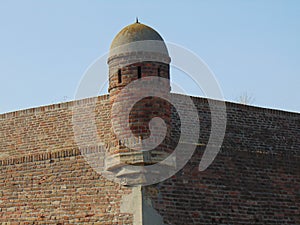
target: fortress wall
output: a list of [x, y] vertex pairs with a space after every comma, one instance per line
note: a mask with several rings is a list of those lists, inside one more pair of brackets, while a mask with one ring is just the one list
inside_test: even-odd
[[[74, 137], [72, 118], [75, 106], [81, 108], [75, 112], [81, 119], [77, 122], [96, 124], [97, 133], [102, 140], [109, 142], [110, 116], [108, 95], [99, 97], [35, 108], [0, 115], [0, 219], [0, 224], [73, 224], [77, 223], [86, 224], [113, 224], [132, 224], [133, 216], [131, 212], [121, 212], [120, 207], [124, 197], [131, 193], [131, 188], [127, 188], [108, 180], [94, 171], [81, 154]], [[87, 146], [86, 142], [90, 140], [83, 136], [78, 141], [89, 150], [99, 150], [99, 146]], [[94, 119], [86, 115], [90, 109], [94, 112]], [[87, 132], [91, 126], [87, 126], [83, 132]]]
[[198, 166], [204, 149], [199, 147], [193, 157], [183, 169], [175, 175], [161, 183], [146, 187], [146, 197], [152, 200], [152, 206], [164, 219], [165, 224], [179, 225], [184, 224], [277, 224], [300, 224], [300, 218], [299, 214], [300, 208], [299, 192], [300, 188], [300, 170], [299, 157], [295, 157], [288, 159], [282, 156], [266, 156], [266, 155], [233, 150], [219, 153], [214, 161], [207, 170], [199, 173]]
[[[174, 225], [187, 224], [300, 224], [300, 201], [299, 197], [300, 183], [300, 166], [299, 162], [300, 142], [300, 114], [247, 106], [231, 103], [226, 103], [227, 109], [227, 127], [224, 141], [221, 150], [211, 165], [204, 172], [199, 172], [198, 168], [205, 146], [199, 146], [186, 166], [175, 175], [159, 184], [146, 187], [146, 196], [152, 200], [152, 205], [163, 218], [165, 223]], [[211, 117], [207, 100], [200, 98], [193, 98], [198, 109], [201, 128], [200, 143], [207, 144], [211, 122]], [[184, 107], [185, 103], [183, 96], [178, 95], [182, 100], [180, 104]]]
[[120, 209], [123, 197], [131, 193], [131, 188], [127, 188], [106, 179], [95, 172], [87, 163], [81, 155], [75, 155], [68, 157], [63, 157], [50, 160], [44, 160], [12, 165], [0, 166], [0, 223], [11, 222], [8, 224], [95, 224], [113, 224], [128, 224], [132, 224], [132, 214], [121, 212]]
[[[222, 146], [225, 149], [233, 149], [242, 151], [246, 151], [275, 154], [290, 155], [300, 155], [300, 114], [271, 109], [257, 107], [238, 104], [234, 103], [226, 102], [226, 131], [224, 140]], [[189, 129], [188, 132], [193, 132], [197, 127], [200, 128], [200, 134], [199, 143], [206, 145], [208, 141], [211, 131], [211, 113], [209, 104], [207, 99], [203, 98], [191, 97], [198, 111], [200, 125], [194, 123], [193, 119], [189, 119], [188, 124]], [[173, 98], [176, 98], [178, 103], [182, 109], [189, 110], [186, 101], [186, 96], [177, 94], [173, 94]], [[175, 136], [180, 136], [178, 118], [178, 116], [172, 120], [172, 125], [176, 127]], [[216, 111], [220, 110], [221, 105], [219, 101], [214, 100], [210, 100], [212, 104], [216, 107]]]
[[[201, 136], [199, 140], [200, 145], [189, 162], [179, 173], [159, 184], [146, 187], [145, 193], [152, 201], [153, 206], [164, 219], [167, 224], [300, 224], [299, 213], [300, 168], [299, 163], [300, 137], [300, 114], [227, 103], [227, 129], [222, 149], [210, 167], [202, 173], [198, 171], [199, 163], [210, 133], [211, 117], [207, 99], [192, 97], [199, 114]], [[109, 142], [110, 123], [108, 95], [74, 102], [59, 104], [14, 112], [0, 115], [0, 222], [7, 222], [29, 224], [65, 224], [79, 222], [105, 224], [132, 224], [133, 214], [119, 210], [123, 200], [133, 190], [113, 183], [93, 171], [81, 155], [78, 147], [75, 142], [72, 121], [75, 105], [79, 106], [79, 124], [96, 120], [97, 133], [101, 140]], [[83, 134], [93, 131], [92, 126], [86, 126], [81, 132], [79, 142], [88, 148], [92, 148], [99, 143]], [[172, 95], [179, 99], [180, 104], [188, 110], [184, 97], [180, 95]], [[89, 117], [85, 112], [93, 109], [96, 118]], [[179, 128], [180, 124], [174, 116], [172, 125]], [[195, 128], [191, 117], [189, 133]], [[173, 136], [177, 138], [180, 133], [178, 129]]]
[[[74, 124], [72, 119], [74, 112], [78, 115], [82, 117], [80, 122], [90, 124], [90, 126], [95, 122], [97, 126], [97, 130], [99, 137], [104, 140], [109, 139], [110, 120], [108, 95], [76, 101], [45, 106], [37, 108], [22, 110], [0, 115], [0, 160], [11, 158], [17, 158], [28, 155], [55, 152], [62, 150], [78, 148], [74, 137]], [[86, 113], [88, 109], [94, 113], [93, 118], [90, 118]], [[80, 140], [79, 141], [85, 142], [88, 140]]]
[[224, 142], [224, 147], [234, 149], [257, 152], [286, 155], [287, 157], [292, 156], [300, 156], [300, 114], [264, 108], [254, 107], [231, 103], [227, 103], [227, 127]]
[[[64, 103], [23, 110], [0, 115], [0, 160], [15, 158], [27, 155], [53, 152], [63, 150], [70, 150], [78, 147], [78, 141], [83, 146], [97, 146], [101, 144], [88, 137], [90, 127], [95, 123], [97, 130], [98, 137], [101, 143], [110, 141], [110, 114], [109, 95], [99, 96], [99, 97]], [[295, 155], [299, 155], [300, 137], [300, 118], [299, 114], [270, 109], [267, 109], [231, 103], [226, 103], [227, 109], [227, 125], [223, 148], [276, 154]], [[199, 143], [203, 144], [207, 144], [211, 129], [211, 118], [209, 105], [207, 99], [201, 98], [191, 97], [197, 107], [200, 123], [200, 136]], [[173, 97], [178, 99], [179, 103], [184, 110], [189, 110], [186, 105], [185, 97], [174, 93]], [[80, 137], [75, 140], [74, 134], [74, 130], [81, 126], [80, 122], [89, 124], [81, 131], [77, 131]], [[179, 130], [179, 126], [178, 117], [174, 117], [171, 124]], [[190, 118], [189, 132], [193, 132], [196, 126]], [[75, 125], [72, 117], [75, 113], [79, 119]], [[181, 133], [174, 131], [174, 134], [177, 138]], [[90, 111], [94, 113], [91, 116], [87, 115]], [[217, 106], [219, 101], [213, 101]]]

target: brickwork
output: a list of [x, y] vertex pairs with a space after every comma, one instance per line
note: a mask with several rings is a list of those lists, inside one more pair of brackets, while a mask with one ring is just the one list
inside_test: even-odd
[[300, 219], [299, 212], [300, 208], [299, 193], [300, 184], [299, 175], [300, 168], [299, 161], [299, 157], [295, 157], [287, 158], [281, 155], [266, 155], [258, 153], [234, 150], [223, 150], [218, 155], [213, 163], [207, 170], [200, 172], [198, 170], [199, 163], [204, 149], [199, 147], [191, 160], [181, 171], [171, 178], [157, 185], [146, 187], [147, 196], [152, 200], [152, 205], [164, 219], [165, 224], [179, 225], [184, 224], [295, 224], [300, 224]]
[[[204, 172], [198, 172], [198, 166], [210, 132], [210, 113], [207, 99], [192, 97], [199, 113], [201, 134], [198, 148], [189, 163], [176, 175], [160, 184], [147, 187], [145, 192], [152, 201], [152, 205], [163, 218], [166, 224], [300, 224], [299, 212], [300, 206], [299, 194], [300, 186], [299, 162], [300, 146], [300, 114], [228, 103], [226, 103], [228, 120], [226, 133], [222, 149], [211, 166]], [[0, 115], [1, 130], [0, 187], [0, 221], [18, 224], [72, 224], [76, 223], [121, 224], [133, 224], [132, 214], [120, 212], [121, 199], [131, 192], [131, 188], [118, 185], [97, 174], [85, 161], [75, 142], [72, 126], [72, 114], [74, 106], [87, 107], [92, 102], [96, 102], [95, 113], [98, 133], [105, 141], [110, 142], [110, 103], [108, 95], [100, 97], [25, 110]], [[175, 115], [172, 120], [173, 128], [181, 126], [174, 118], [178, 119]], [[171, 94], [173, 98], [182, 99], [181, 105], [185, 105], [183, 96]], [[174, 138], [181, 134], [174, 132]], [[190, 124], [192, 133], [194, 124]]]
[[[10, 158], [30, 155], [38, 153], [38, 154], [55, 151], [65, 150], [77, 148], [77, 145], [74, 136], [74, 132], [72, 120], [72, 116], [75, 108], [80, 108], [83, 113], [81, 121], [89, 123], [94, 121], [88, 121], [86, 110], [91, 108], [94, 113], [94, 118], [97, 125], [97, 132], [100, 137], [104, 139], [109, 138], [110, 120], [110, 108], [108, 95], [86, 99], [74, 102], [70, 102], [17, 111], [0, 115], [0, 159]], [[87, 142], [83, 136], [82, 143]]]
[[[89, 139], [85, 137], [79, 139], [79, 147], [75, 141], [72, 119], [75, 107], [80, 107], [84, 113], [89, 107], [94, 110], [98, 136], [104, 141], [109, 139], [110, 121], [110, 108], [108, 95], [99, 97], [24, 110], [0, 115], [0, 139], [0, 168], [1, 172], [0, 179], [0, 224], [50, 224], [132, 224], [132, 214], [121, 212], [120, 207], [122, 198], [131, 193], [131, 188], [121, 186], [108, 180], [95, 172], [82, 155], [83, 149], [79, 149], [80, 145], [85, 146]], [[90, 145], [84, 149], [89, 152], [98, 151], [99, 146]], [[88, 115], [79, 114], [83, 122], [90, 122]]]
[[[187, 101], [187, 96], [170, 93], [169, 53], [160, 35], [153, 29], [137, 22], [121, 30], [112, 43], [108, 60], [109, 70], [109, 95], [102, 96], [8, 113], [0, 115], [0, 224], [101, 224], [105, 225], [118, 224], [180, 225], [185, 224], [300, 224], [300, 166], [299, 162], [300, 150], [300, 114], [230, 103], [226, 103], [227, 109], [227, 126], [224, 141], [221, 150], [211, 165], [204, 172], [199, 172], [198, 167], [210, 137], [212, 126], [218, 133], [221, 129], [211, 124], [212, 118], [209, 105], [213, 105], [219, 117], [224, 119], [220, 113], [221, 105], [218, 101], [201, 98], [191, 97], [197, 109], [200, 122], [200, 136], [198, 142], [190, 139], [199, 127], [189, 115], [192, 110]], [[187, 149], [196, 144], [196, 151], [187, 164], [176, 174], [158, 184], [141, 187], [143, 174], [137, 173], [135, 169], [121, 167], [125, 164], [144, 165], [154, 164], [171, 152], [178, 143]], [[153, 124], [154, 130], [150, 134], [149, 121], [156, 117], [163, 119], [166, 125], [166, 137], [160, 145], [151, 151], [134, 151], [124, 146], [132, 142], [143, 150], [145, 146], [143, 141], [152, 136], [159, 138], [162, 128]], [[119, 97], [122, 89], [133, 81], [140, 80], [149, 80], [156, 76], [161, 82], [149, 87], [144, 83], [133, 93]], [[153, 94], [136, 102], [131, 111], [127, 114], [128, 107], [121, 104], [145, 93], [150, 88]], [[115, 172], [115, 177], [125, 179], [133, 177], [133, 183], [122, 182], [122, 185], [112, 181], [107, 176], [111, 171]], [[174, 100], [186, 112], [179, 116], [177, 109], [162, 98]], [[127, 118], [135, 138], [127, 138], [128, 130], [124, 129]], [[167, 167], [175, 169], [181, 159], [177, 157]], [[183, 118], [188, 121], [184, 131], [185, 137], [180, 139], [182, 127]], [[113, 130], [114, 124], [117, 131], [124, 135], [122, 140], [117, 138]], [[212, 142], [213, 147], [219, 147], [217, 142]], [[161, 167], [161, 175], [166, 167]]]
[[[154, 207], [164, 219], [165, 224], [272, 224], [300, 224], [300, 207], [299, 191], [300, 187], [300, 166], [299, 162], [300, 150], [300, 114], [247, 106], [227, 102], [227, 130], [221, 151], [207, 170], [199, 172], [198, 167], [206, 144], [208, 140], [211, 124], [209, 106], [206, 99], [198, 98], [193, 98], [199, 113], [201, 129], [201, 135], [199, 141], [199, 145], [190, 161], [181, 171], [171, 178], [157, 185], [153, 185], [146, 188], [146, 195], [151, 199]], [[176, 98], [183, 98], [179, 94]], [[193, 130], [193, 124], [190, 129]]]
[[[124, 132], [129, 132], [124, 129], [126, 121], [120, 116], [124, 114], [126, 115], [127, 109], [124, 109], [124, 102], [129, 100], [130, 96], [126, 95], [119, 96], [120, 91], [128, 84], [138, 79], [138, 68], [140, 68], [141, 76], [142, 79], [153, 76], [165, 78], [161, 83], [154, 87], [152, 91], [158, 93], [162, 94], [165, 98], [169, 98], [170, 88], [170, 83], [165, 81], [169, 80], [169, 65], [163, 63], [153, 62], [141, 62], [125, 66], [120, 69], [120, 74], [122, 78], [122, 82], [119, 83], [118, 78], [118, 71], [110, 76], [110, 105], [121, 103], [119, 107], [116, 107], [117, 116], [110, 119], [119, 125], [115, 132], [121, 133]], [[131, 130], [137, 138], [145, 139], [150, 136], [149, 121], [154, 117], [158, 117], [163, 119], [167, 125], [170, 133], [170, 114], [171, 106], [164, 100], [154, 96], [143, 99], [135, 104], [129, 115], [129, 122]], [[121, 145], [120, 146], [116, 137], [115, 139], [118, 146], [115, 150], [116, 152], [123, 151], [127, 151], [128, 149]], [[139, 95], [143, 94], [146, 87], [141, 86], [140, 88], [136, 88], [135, 95]], [[128, 138], [129, 134], [124, 133], [123, 136]], [[159, 129], [154, 133], [159, 134]], [[118, 102], [116, 102], [116, 96], [118, 96]], [[112, 67], [111, 71], [115, 71]]]
[[[161, 156], [159, 157], [163, 152], [167, 154], [170, 152], [171, 112], [171, 106], [168, 101], [154, 95], [158, 92], [164, 99], [169, 99], [170, 95], [170, 82], [169, 65], [170, 59], [168, 55], [157, 52], [138, 51], [122, 52], [112, 50], [108, 59], [109, 73], [109, 87], [110, 103], [112, 107], [112, 111], [111, 118], [112, 124], [117, 124], [111, 132], [111, 153], [113, 158], [119, 158], [116, 163], [111, 165], [114, 170], [124, 162], [135, 165], [140, 164], [152, 164], [160, 160]], [[141, 150], [146, 148], [143, 144], [143, 140], [149, 138], [150, 134], [155, 141], [161, 137], [165, 137], [160, 145], [156, 147], [152, 153], [144, 152], [142, 156], [137, 159], [132, 160], [124, 159], [124, 153], [131, 152], [133, 148], [128, 148], [128, 143], [134, 143], [135, 150]], [[120, 94], [122, 89], [134, 81], [141, 79], [146, 82], [146, 79], [153, 77], [161, 78], [160, 82], [151, 84], [149, 79], [148, 87], [146, 83], [134, 87], [132, 93]], [[166, 135], [160, 127], [152, 123], [152, 132], [150, 132], [149, 123], [155, 116], [163, 120], [166, 126]], [[136, 102], [129, 114], [127, 111], [131, 102], [136, 97], [145, 94], [150, 88], [153, 93], [153, 96], [144, 98]], [[126, 128], [128, 122], [130, 130]]]
[[72, 156], [43, 160], [39, 160], [18, 164], [1, 166], [0, 183], [0, 223], [10, 222], [10, 224], [96, 224], [132, 224], [132, 215], [120, 212], [120, 207], [122, 196], [129, 194], [132, 189], [124, 187], [105, 179], [94, 171], [87, 163], [82, 156], [77, 154]]

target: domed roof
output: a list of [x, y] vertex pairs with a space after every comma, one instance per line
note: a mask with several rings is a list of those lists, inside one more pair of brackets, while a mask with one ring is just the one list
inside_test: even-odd
[[111, 49], [118, 47], [122, 45], [127, 44], [138, 41], [154, 40], [155, 41], [163, 41], [162, 37], [159, 34], [159, 33], [150, 27], [146, 25], [142, 24], [137, 21], [137, 22], [127, 26], [120, 31], [113, 40], [111, 45], [110, 48]]
[[150, 61], [155, 61], [159, 62], [170, 63], [170, 59], [167, 47], [165, 43], [159, 33], [150, 27], [146, 25], [142, 24], [137, 21], [137, 22], [127, 26], [120, 31], [113, 40], [110, 49], [108, 59], [108, 65], [115, 59], [120, 63], [121, 57], [128, 56], [127, 60]]

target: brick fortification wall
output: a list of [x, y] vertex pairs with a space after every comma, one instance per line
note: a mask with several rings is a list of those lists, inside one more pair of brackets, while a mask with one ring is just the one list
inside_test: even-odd
[[[152, 200], [152, 205], [163, 218], [166, 224], [300, 224], [299, 210], [300, 170], [299, 162], [300, 142], [300, 114], [227, 103], [227, 130], [221, 151], [207, 170], [199, 172], [198, 167], [210, 130], [210, 114], [207, 99], [193, 98], [199, 112], [201, 130], [200, 145], [187, 165], [178, 173], [164, 182], [144, 188], [146, 196]], [[95, 172], [83, 158], [75, 142], [72, 124], [72, 107], [80, 103], [83, 109], [96, 100], [95, 114], [98, 135], [104, 140], [110, 141], [110, 108], [108, 95], [101, 97], [25, 110], [0, 115], [0, 222], [14, 224], [72, 224], [76, 223], [115, 224], [133, 224], [133, 214], [121, 211], [122, 198], [131, 193], [132, 189], [113, 183]], [[174, 97], [181, 98], [180, 94]], [[182, 106], [186, 105], [183, 99]]]
[[131, 189], [112, 182], [97, 174], [84, 159], [75, 143], [72, 122], [72, 110], [75, 105], [80, 105], [84, 110], [96, 102], [95, 115], [99, 135], [104, 139], [108, 138], [110, 126], [109, 103], [108, 95], [101, 97], [25, 110], [0, 115], [0, 223], [11, 222], [10, 224], [73, 224], [77, 223], [94, 224], [132, 224], [132, 214], [121, 212], [120, 208], [122, 197], [131, 193]]
[[[227, 127], [224, 141], [220, 152], [207, 170], [199, 172], [198, 167], [208, 139], [211, 125], [209, 106], [206, 99], [194, 98], [193, 99], [198, 108], [201, 128], [200, 144], [205, 146], [198, 147], [189, 163], [173, 177], [159, 184], [146, 187], [146, 193], [152, 200], [152, 205], [164, 219], [165, 224], [288, 224], [300, 224], [300, 165], [299, 161], [300, 151], [300, 114], [285, 112], [276, 110], [253, 107], [230, 103], [226, 103], [227, 111]], [[186, 105], [183, 99], [182, 106]]]

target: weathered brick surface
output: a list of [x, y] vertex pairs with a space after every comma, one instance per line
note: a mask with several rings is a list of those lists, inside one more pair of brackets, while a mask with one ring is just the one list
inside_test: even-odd
[[[155, 52], [140, 51], [137, 50], [133, 51], [120, 53], [116, 50], [115, 54], [111, 52], [108, 62], [109, 70], [109, 89], [110, 103], [113, 107], [113, 111], [111, 115], [112, 124], [116, 124], [112, 130], [111, 135], [111, 156], [120, 159], [110, 166], [113, 171], [119, 170], [119, 166], [125, 162], [129, 164], [153, 164], [159, 160], [157, 152], [168, 154], [169, 151], [171, 126], [170, 127], [171, 108], [170, 104], [162, 98], [169, 99], [170, 93], [170, 76], [169, 65], [170, 59], [168, 55]], [[128, 148], [128, 143], [134, 143], [136, 149], [143, 149], [142, 140], [149, 138], [150, 134], [155, 141], [167, 136], [163, 142], [151, 153], [141, 157], [141, 160], [131, 159], [124, 159], [124, 153], [128, 152], [132, 152], [132, 148]], [[149, 125], [150, 120], [155, 117], [163, 119], [167, 128], [166, 135], [160, 126], [152, 125], [152, 133], [150, 132]], [[130, 113], [127, 112], [131, 101], [136, 97], [144, 94], [148, 97], [136, 102]], [[146, 82], [131, 88], [131, 93], [123, 93], [125, 87], [134, 81], [141, 81]], [[150, 84], [151, 77], [157, 77], [161, 81]], [[153, 94], [146, 94], [150, 89]], [[129, 123], [130, 130], [126, 128]], [[161, 97], [157, 97], [156, 94], [160, 94]], [[148, 86], [146, 83], [148, 77]]]
[[[148, 187], [147, 194], [151, 197], [154, 208], [163, 216], [166, 224], [299, 224], [300, 194], [299, 154], [300, 150], [300, 114], [227, 103], [227, 129], [222, 149], [213, 163], [205, 172], [198, 172], [198, 166], [204, 148], [198, 147], [190, 162], [175, 176], [159, 184]], [[11, 222], [17, 224], [54, 224], [94, 223], [98, 224], [132, 224], [132, 214], [119, 212], [122, 197], [130, 193], [131, 189], [115, 184], [98, 174], [86, 163], [75, 142], [72, 124], [72, 110], [75, 105], [82, 107], [81, 116], [83, 121], [91, 119], [83, 113], [96, 102], [94, 110], [98, 136], [105, 142], [110, 142], [110, 101], [108, 96], [101, 97], [66, 103], [19, 111], [0, 115], [0, 209], [0, 223]], [[193, 98], [199, 112], [201, 137], [198, 142], [205, 146], [208, 140], [211, 124], [210, 112], [206, 98]], [[172, 127], [181, 127], [177, 116], [172, 118]], [[172, 96], [183, 100], [180, 104], [185, 105], [184, 98], [178, 94]], [[83, 136], [81, 140], [85, 147], [89, 139]], [[176, 139], [180, 133], [175, 131], [172, 136]], [[189, 131], [193, 131], [193, 123]]]
[[[110, 110], [109, 99], [107, 95], [99, 97], [81, 100], [80, 101], [57, 104], [18, 111], [0, 115], [0, 159], [10, 158], [24, 156], [36, 153], [49, 152], [77, 148], [74, 136], [73, 123], [72, 117], [74, 110], [78, 116], [82, 111], [81, 122], [92, 123], [96, 123], [98, 135], [103, 139], [107, 139], [109, 136], [110, 122]], [[87, 109], [91, 109], [94, 113], [94, 121], [88, 121]], [[85, 141], [83, 136], [82, 140], [79, 137], [79, 141], [82, 141], [83, 145]]]
[[[76, 122], [88, 123], [85, 129], [89, 129], [89, 123], [97, 125], [97, 134], [103, 142], [109, 139], [110, 131], [110, 108], [108, 96], [100, 97], [30, 109], [1, 115], [0, 138], [0, 223], [21, 224], [118, 224], [132, 224], [132, 214], [120, 212], [120, 204], [124, 195], [130, 194], [131, 188], [123, 187], [106, 179], [94, 171], [81, 154], [79, 147], [83, 147], [87, 150], [97, 150], [98, 146], [92, 145], [88, 145], [89, 137], [82, 136], [77, 139], [79, 146], [75, 141], [72, 116], [75, 112], [74, 108], [78, 107], [76, 114], [82, 118]], [[94, 115], [94, 121], [86, 113], [93, 109]]]
[[131, 192], [129, 188], [125, 188], [102, 177], [93, 170], [87, 163], [81, 155], [76, 156], [66, 157], [49, 160], [36, 161], [20, 164], [1, 166], [0, 183], [0, 209], [0, 222], [19, 222], [16, 224], [49, 224], [71, 224], [78, 223], [93, 224], [97, 222], [100, 224], [118, 224], [132, 224], [132, 215], [119, 212], [121, 197]]
[[217, 157], [211, 166], [203, 172], [199, 172], [198, 168], [203, 149], [198, 148], [191, 161], [175, 176], [159, 184], [147, 188], [147, 192], [153, 202], [154, 207], [163, 217], [166, 224], [280, 224], [300, 224], [300, 219], [299, 212], [300, 208], [299, 189], [299, 176], [300, 166], [296, 157], [289, 159], [279, 156], [263, 155], [259, 153], [253, 153], [238, 151], [228, 151], [224, 150]]
[[[300, 114], [247, 106], [227, 102], [227, 130], [221, 151], [208, 169], [202, 172], [197, 171], [205, 147], [198, 147], [189, 163], [178, 173], [171, 178], [159, 184], [148, 187], [146, 193], [152, 200], [154, 207], [163, 217], [166, 224], [300, 224], [300, 166], [299, 162], [300, 150]], [[199, 112], [201, 131], [200, 143], [207, 144], [211, 125], [210, 118], [210, 113], [207, 100], [199, 98], [193, 98]]]
[[[170, 106], [168, 102], [158, 97], [153, 96], [145, 98], [136, 103], [129, 114], [129, 121], [125, 120], [124, 119], [123, 115], [127, 115], [127, 106], [125, 110], [123, 105], [128, 106], [129, 104], [130, 94], [134, 94], [135, 96], [142, 95], [147, 87], [144, 86], [136, 87], [134, 93], [126, 94], [120, 94], [120, 91], [127, 85], [133, 81], [138, 80], [138, 66], [141, 70], [141, 78], [151, 77], [154, 76], [158, 77], [158, 69], [160, 69], [159, 75], [164, 78], [166, 78], [159, 83], [157, 82], [156, 86], [152, 88], [151, 92], [155, 93], [159, 93], [167, 99], [168, 99], [170, 91], [169, 74], [169, 65], [163, 63], [153, 62], [144, 62], [140, 63], [135, 63], [121, 68], [122, 83], [118, 83], [118, 74], [111, 74], [110, 76], [110, 103], [111, 105], [115, 104], [115, 111], [117, 112], [117, 116], [112, 116], [111, 120], [118, 124], [115, 131], [123, 137], [128, 138], [130, 133], [124, 129], [126, 126], [125, 124], [129, 122], [132, 133], [138, 138], [145, 139], [150, 136], [149, 121], [154, 117], [162, 118], [165, 122], [170, 133]], [[116, 149], [113, 150], [116, 152], [128, 151], [128, 149], [121, 145], [120, 146], [116, 137]], [[152, 135], [160, 136], [160, 130], [156, 130]], [[113, 65], [110, 68], [111, 73], [115, 70]], [[128, 105], [124, 104], [128, 101]], [[116, 135], [112, 134], [113, 138]]]

